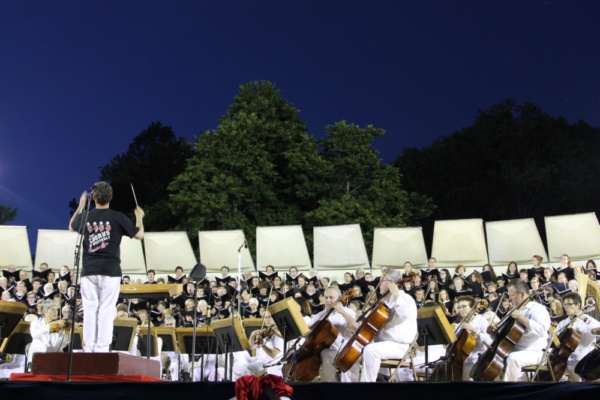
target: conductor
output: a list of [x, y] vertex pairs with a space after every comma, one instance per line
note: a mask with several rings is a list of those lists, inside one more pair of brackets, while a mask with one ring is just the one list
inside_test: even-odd
[[[135, 226], [125, 214], [110, 209], [109, 205], [113, 195], [112, 187], [107, 182], [97, 182], [91, 192], [95, 205], [95, 209], [90, 209], [86, 226], [81, 227], [83, 236], [83, 266], [81, 276], [81, 291], [84, 315], [83, 332], [84, 352], [108, 352], [112, 341], [114, 320], [116, 316], [116, 304], [118, 300], [121, 277], [120, 254], [120, 244], [123, 235], [133, 238], [142, 239], [144, 235], [143, 219], [145, 214], [139, 206], [134, 211], [137, 220]], [[71, 219], [69, 225], [70, 231], [78, 231], [81, 225], [82, 213], [88, 193], [84, 192], [81, 197], [78, 207]]]

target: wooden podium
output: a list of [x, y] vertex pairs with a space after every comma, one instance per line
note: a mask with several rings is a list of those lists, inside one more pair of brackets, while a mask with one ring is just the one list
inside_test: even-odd
[[[134, 376], [143, 375], [151, 378], [160, 379], [161, 377], [160, 361], [114, 352], [112, 353], [73, 353], [72, 375], [107, 376]], [[33, 358], [32, 369], [32, 374], [49, 375], [68, 375], [69, 353], [36, 353]]]

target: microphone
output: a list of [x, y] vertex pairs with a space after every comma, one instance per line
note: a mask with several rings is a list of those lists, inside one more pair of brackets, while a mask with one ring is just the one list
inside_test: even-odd
[[244, 248], [246, 248], [247, 250], [248, 246], [247, 241], [248, 240], [244, 239]]

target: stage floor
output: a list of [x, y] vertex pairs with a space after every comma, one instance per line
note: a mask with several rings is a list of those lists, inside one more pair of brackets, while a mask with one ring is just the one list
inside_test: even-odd
[[[368, 384], [310, 383], [290, 384], [294, 389], [292, 400], [336, 399], [345, 398], [354, 400], [361, 399], [374, 400], [374, 396], [380, 399], [415, 398], [436, 400], [447, 399], [482, 399], [486, 400], [505, 399], [573, 400], [596, 399], [600, 398], [600, 384], [590, 383], [550, 383], [546, 384], [528, 383], [488, 383], [472, 382], [438, 383], [410, 382], [412, 383], [372, 383]], [[235, 384], [227, 382], [216, 383], [158, 382], [28, 382], [0, 381], [0, 398], [20, 400], [66, 400], [70, 399], [85, 400], [128, 399], [161, 400], [177, 398], [188, 398], [196, 394], [201, 395], [203, 399], [218, 400], [226, 400], [235, 397]]]

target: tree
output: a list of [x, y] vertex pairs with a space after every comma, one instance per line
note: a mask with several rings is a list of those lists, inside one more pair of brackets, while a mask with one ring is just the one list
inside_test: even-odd
[[158, 231], [172, 230], [177, 224], [168, 206], [168, 186], [171, 181], [184, 170], [187, 159], [191, 157], [193, 153], [191, 146], [186, 142], [184, 137], [176, 137], [171, 127], [164, 126], [159, 122], [153, 122], [138, 135], [129, 146], [128, 151], [111, 159], [108, 164], [101, 168], [100, 179], [112, 184], [114, 195], [110, 208], [130, 214], [136, 206], [130, 185], [134, 186], [136, 196], [139, 204], [146, 212], [144, 223], [149, 230]]
[[16, 218], [17, 212], [18, 209], [13, 207], [7, 206], [0, 204], [0, 225], [4, 225], [12, 221]]
[[430, 215], [434, 206], [430, 199], [417, 193], [410, 193], [403, 189], [401, 175], [395, 166], [388, 164], [382, 164], [377, 151], [372, 149], [371, 144], [374, 139], [385, 134], [384, 130], [369, 126], [363, 128], [342, 121], [326, 128], [326, 139], [319, 141], [322, 148], [320, 155], [330, 166], [331, 173], [327, 180], [330, 189], [326, 192], [330, 195], [319, 201], [319, 207], [307, 214], [307, 223], [312, 226], [357, 223], [361, 224], [368, 250], [371, 250], [374, 227], [396, 227], [414, 225], [417, 221]]
[[272, 82], [262, 81], [242, 85], [229, 110], [220, 120], [217, 129], [205, 132], [196, 138], [194, 155], [189, 161], [185, 170], [170, 185], [170, 207], [179, 220], [178, 229], [186, 230], [192, 239], [196, 238], [199, 230], [243, 229], [252, 243], [256, 226], [302, 224], [305, 212], [315, 208], [318, 200], [328, 189], [321, 184], [329, 166], [319, 157], [315, 140], [308, 135], [306, 126], [291, 103], [281, 97], [281, 93]]
[[437, 207], [436, 219], [472, 218], [482, 218], [486, 220], [501, 220], [535, 217], [541, 229], [544, 216], [597, 210], [599, 190], [595, 183], [600, 165], [597, 155], [600, 148], [600, 129], [593, 128], [581, 121], [570, 125], [561, 117], [556, 118], [542, 112], [540, 108], [530, 103], [517, 104], [510, 99], [485, 111], [480, 110], [474, 124], [447, 137], [441, 137], [424, 149], [405, 148], [394, 164], [404, 173], [406, 187], [432, 197]]

